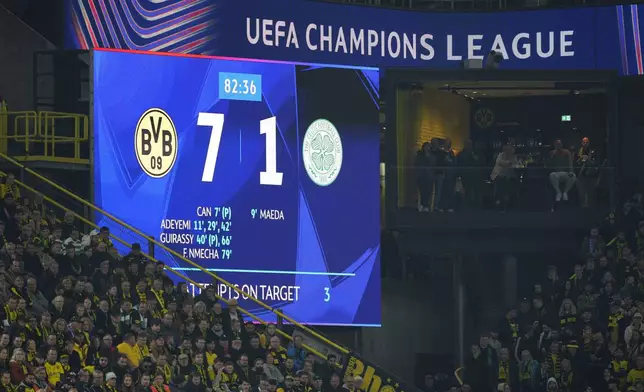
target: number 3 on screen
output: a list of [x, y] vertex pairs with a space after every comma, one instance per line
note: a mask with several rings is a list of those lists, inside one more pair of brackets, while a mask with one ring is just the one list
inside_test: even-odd
[[325, 295], [324, 300], [325, 302], [329, 302], [331, 298], [330, 289], [329, 287], [325, 287], [324, 289], [325, 291]]
[[[211, 134], [202, 176], [202, 182], [212, 182], [215, 171], [217, 158], [223, 130], [224, 120], [224, 114], [216, 113], [209, 113], [201, 112], [198, 117], [197, 126], [211, 126]], [[282, 186], [283, 174], [277, 171], [276, 117], [271, 117], [260, 121], [260, 134], [266, 134], [266, 156], [265, 171], [260, 172], [260, 185], [267, 185]]]

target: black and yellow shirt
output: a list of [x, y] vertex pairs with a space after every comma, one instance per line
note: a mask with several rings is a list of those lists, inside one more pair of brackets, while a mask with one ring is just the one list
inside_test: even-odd
[[628, 361], [626, 360], [616, 361], [618, 360], [612, 360], [610, 366], [611, 364], [611, 370], [613, 377], [619, 381], [619, 385], [622, 389], [624, 385], [625, 386], [628, 373]]
[[569, 326], [575, 326], [577, 322], [577, 318], [575, 314], [569, 313], [565, 313], [560, 316], [560, 325], [561, 329], [563, 329]]
[[79, 344], [74, 344], [73, 351], [77, 352], [81, 361], [81, 366], [85, 366], [86, 363], [89, 346], [88, 344], [78, 345]]
[[635, 385], [636, 381], [644, 380], [644, 369], [641, 370], [637, 369], [633, 369], [631, 370], [630, 370], [627, 376], [627, 383], [630, 385]]
[[137, 349], [139, 353], [140, 360], [141, 360], [146, 357], [149, 357], [150, 355], [150, 351], [148, 346], [146, 345], [142, 345], [142, 346], [137, 343], [135, 346]]
[[553, 377], [557, 379], [558, 379], [561, 373], [560, 367], [561, 359], [560, 355], [556, 354], [550, 354], [546, 356], [546, 361], [548, 364], [548, 373], [549, 377]]
[[226, 384], [229, 388], [230, 389], [235, 388], [239, 382], [239, 377], [236, 372], [228, 373], [224, 370], [221, 374], [220, 384], [221, 383]]
[[45, 364], [45, 368], [47, 375], [48, 381], [50, 385], [54, 386], [61, 381], [62, 377], [65, 373], [63, 366], [60, 362], [56, 362], [53, 364], [47, 361]]

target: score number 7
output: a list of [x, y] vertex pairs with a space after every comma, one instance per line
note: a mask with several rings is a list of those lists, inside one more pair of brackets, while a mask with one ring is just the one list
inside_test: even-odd
[[[214, 176], [224, 123], [225, 118], [224, 114], [200, 112], [198, 117], [197, 126], [208, 126], [212, 129], [202, 176], [202, 182], [212, 182]], [[276, 117], [271, 117], [260, 121], [260, 134], [266, 134], [266, 154], [265, 171], [260, 172], [260, 184], [265, 185], [282, 186], [283, 173], [277, 171]]]

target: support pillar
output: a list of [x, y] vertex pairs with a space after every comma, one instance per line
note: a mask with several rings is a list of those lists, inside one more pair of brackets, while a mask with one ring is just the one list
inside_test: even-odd
[[453, 260], [453, 287], [455, 303], [454, 319], [455, 331], [455, 358], [459, 367], [464, 366], [465, 362], [465, 291], [463, 275], [463, 255], [456, 255]]
[[503, 259], [503, 273], [502, 277], [503, 281], [503, 291], [505, 309], [516, 305], [518, 301], [518, 269], [516, 256], [508, 255]]

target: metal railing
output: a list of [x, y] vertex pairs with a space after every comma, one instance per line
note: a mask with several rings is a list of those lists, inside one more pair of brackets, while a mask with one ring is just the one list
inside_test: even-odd
[[[346, 356], [350, 354], [350, 350], [330, 340], [317, 331], [298, 322], [289, 316], [251, 296], [232, 284], [176, 252], [162, 243], [147, 235], [106, 211], [96, 206], [71, 192], [7, 155], [0, 153], [0, 159], [14, 166], [25, 173], [31, 175], [72, 199], [82, 204], [89, 209], [110, 219], [121, 226], [137, 239], [145, 239], [157, 249], [161, 249], [176, 258], [200, 270], [211, 277], [220, 284], [226, 285], [229, 290], [233, 290], [263, 308], [275, 314], [280, 319], [287, 321], [307, 334], [329, 346]], [[17, 184], [28, 192], [42, 196], [50, 205], [71, 213], [80, 221], [92, 228], [99, 228], [96, 224], [78, 213], [62, 205], [53, 199], [21, 181], [16, 180]], [[166, 265], [166, 270], [203, 290], [205, 286], [201, 283], [195, 281], [184, 274]], [[134, 241], [127, 241], [120, 236], [110, 232], [111, 237], [117, 242], [129, 248]], [[304, 348], [309, 352], [324, 360], [328, 357], [309, 345], [303, 344]], [[256, 321], [266, 325], [268, 323], [247, 310], [238, 307], [240, 311]], [[143, 253], [149, 260], [155, 262], [159, 261], [151, 252]], [[288, 340], [294, 340], [289, 334], [277, 329], [279, 335]], [[226, 299], [217, 294], [217, 298], [227, 303]], [[338, 369], [342, 368], [342, 363], [337, 363]], [[0, 173], [0, 177], [5, 174]]]
[[[14, 181], [19, 187], [33, 195], [38, 195], [42, 197], [44, 201], [57, 208], [65, 212], [68, 212], [74, 215], [74, 217], [89, 227], [96, 229], [100, 227], [83, 216], [64, 206], [46, 195], [18, 180]], [[190, 283], [203, 290], [206, 288], [199, 283], [196, 282], [180, 272], [166, 266], [166, 270], [189, 283]], [[133, 245], [120, 237], [111, 233], [110, 236], [117, 242], [129, 248]], [[242, 312], [254, 320], [266, 325], [267, 323], [244, 309], [237, 308]], [[142, 255], [152, 262], [157, 263], [160, 261], [148, 253], [142, 252]], [[312, 348], [307, 346], [306, 348], [312, 353], [322, 358], [326, 359], [326, 357]], [[276, 333], [290, 340], [292, 340], [291, 336], [278, 329]], [[6, 177], [6, 173], [0, 171], [0, 178]], [[218, 299], [225, 301], [225, 299], [215, 293], [215, 295]]]
[[87, 147], [89, 140], [89, 119], [87, 115], [72, 113], [65, 113], [46, 111], [37, 112], [29, 111], [12, 112], [7, 110], [6, 106], [1, 106], [0, 111], [0, 152], [14, 157], [21, 162], [36, 161], [43, 161], [84, 165], [89, 165], [89, 157], [82, 154], [83, 147]]
[[462, 376], [463, 372], [466, 369], [463, 367], [459, 367], [454, 371], [454, 375], [457, 380], [461, 386], [464, 384], [464, 380]]
[[[500, 203], [511, 201], [515, 211], [542, 211], [551, 210], [557, 197], [553, 182], [552, 173], [558, 170], [538, 165], [522, 164], [508, 170], [508, 177], [496, 174], [493, 166], [462, 167], [458, 166], [440, 167], [397, 166], [392, 168], [397, 178], [397, 208], [416, 208], [420, 210], [461, 209], [470, 211], [480, 209], [494, 209]], [[575, 167], [570, 174], [570, 181], [563, 177], [557, 177], [562, 197], [568, 183], [570, 185], [565, 200], [581, 207], [598, 207], [613, 210], [615, 201], [615, 170], [611, 167]]]

